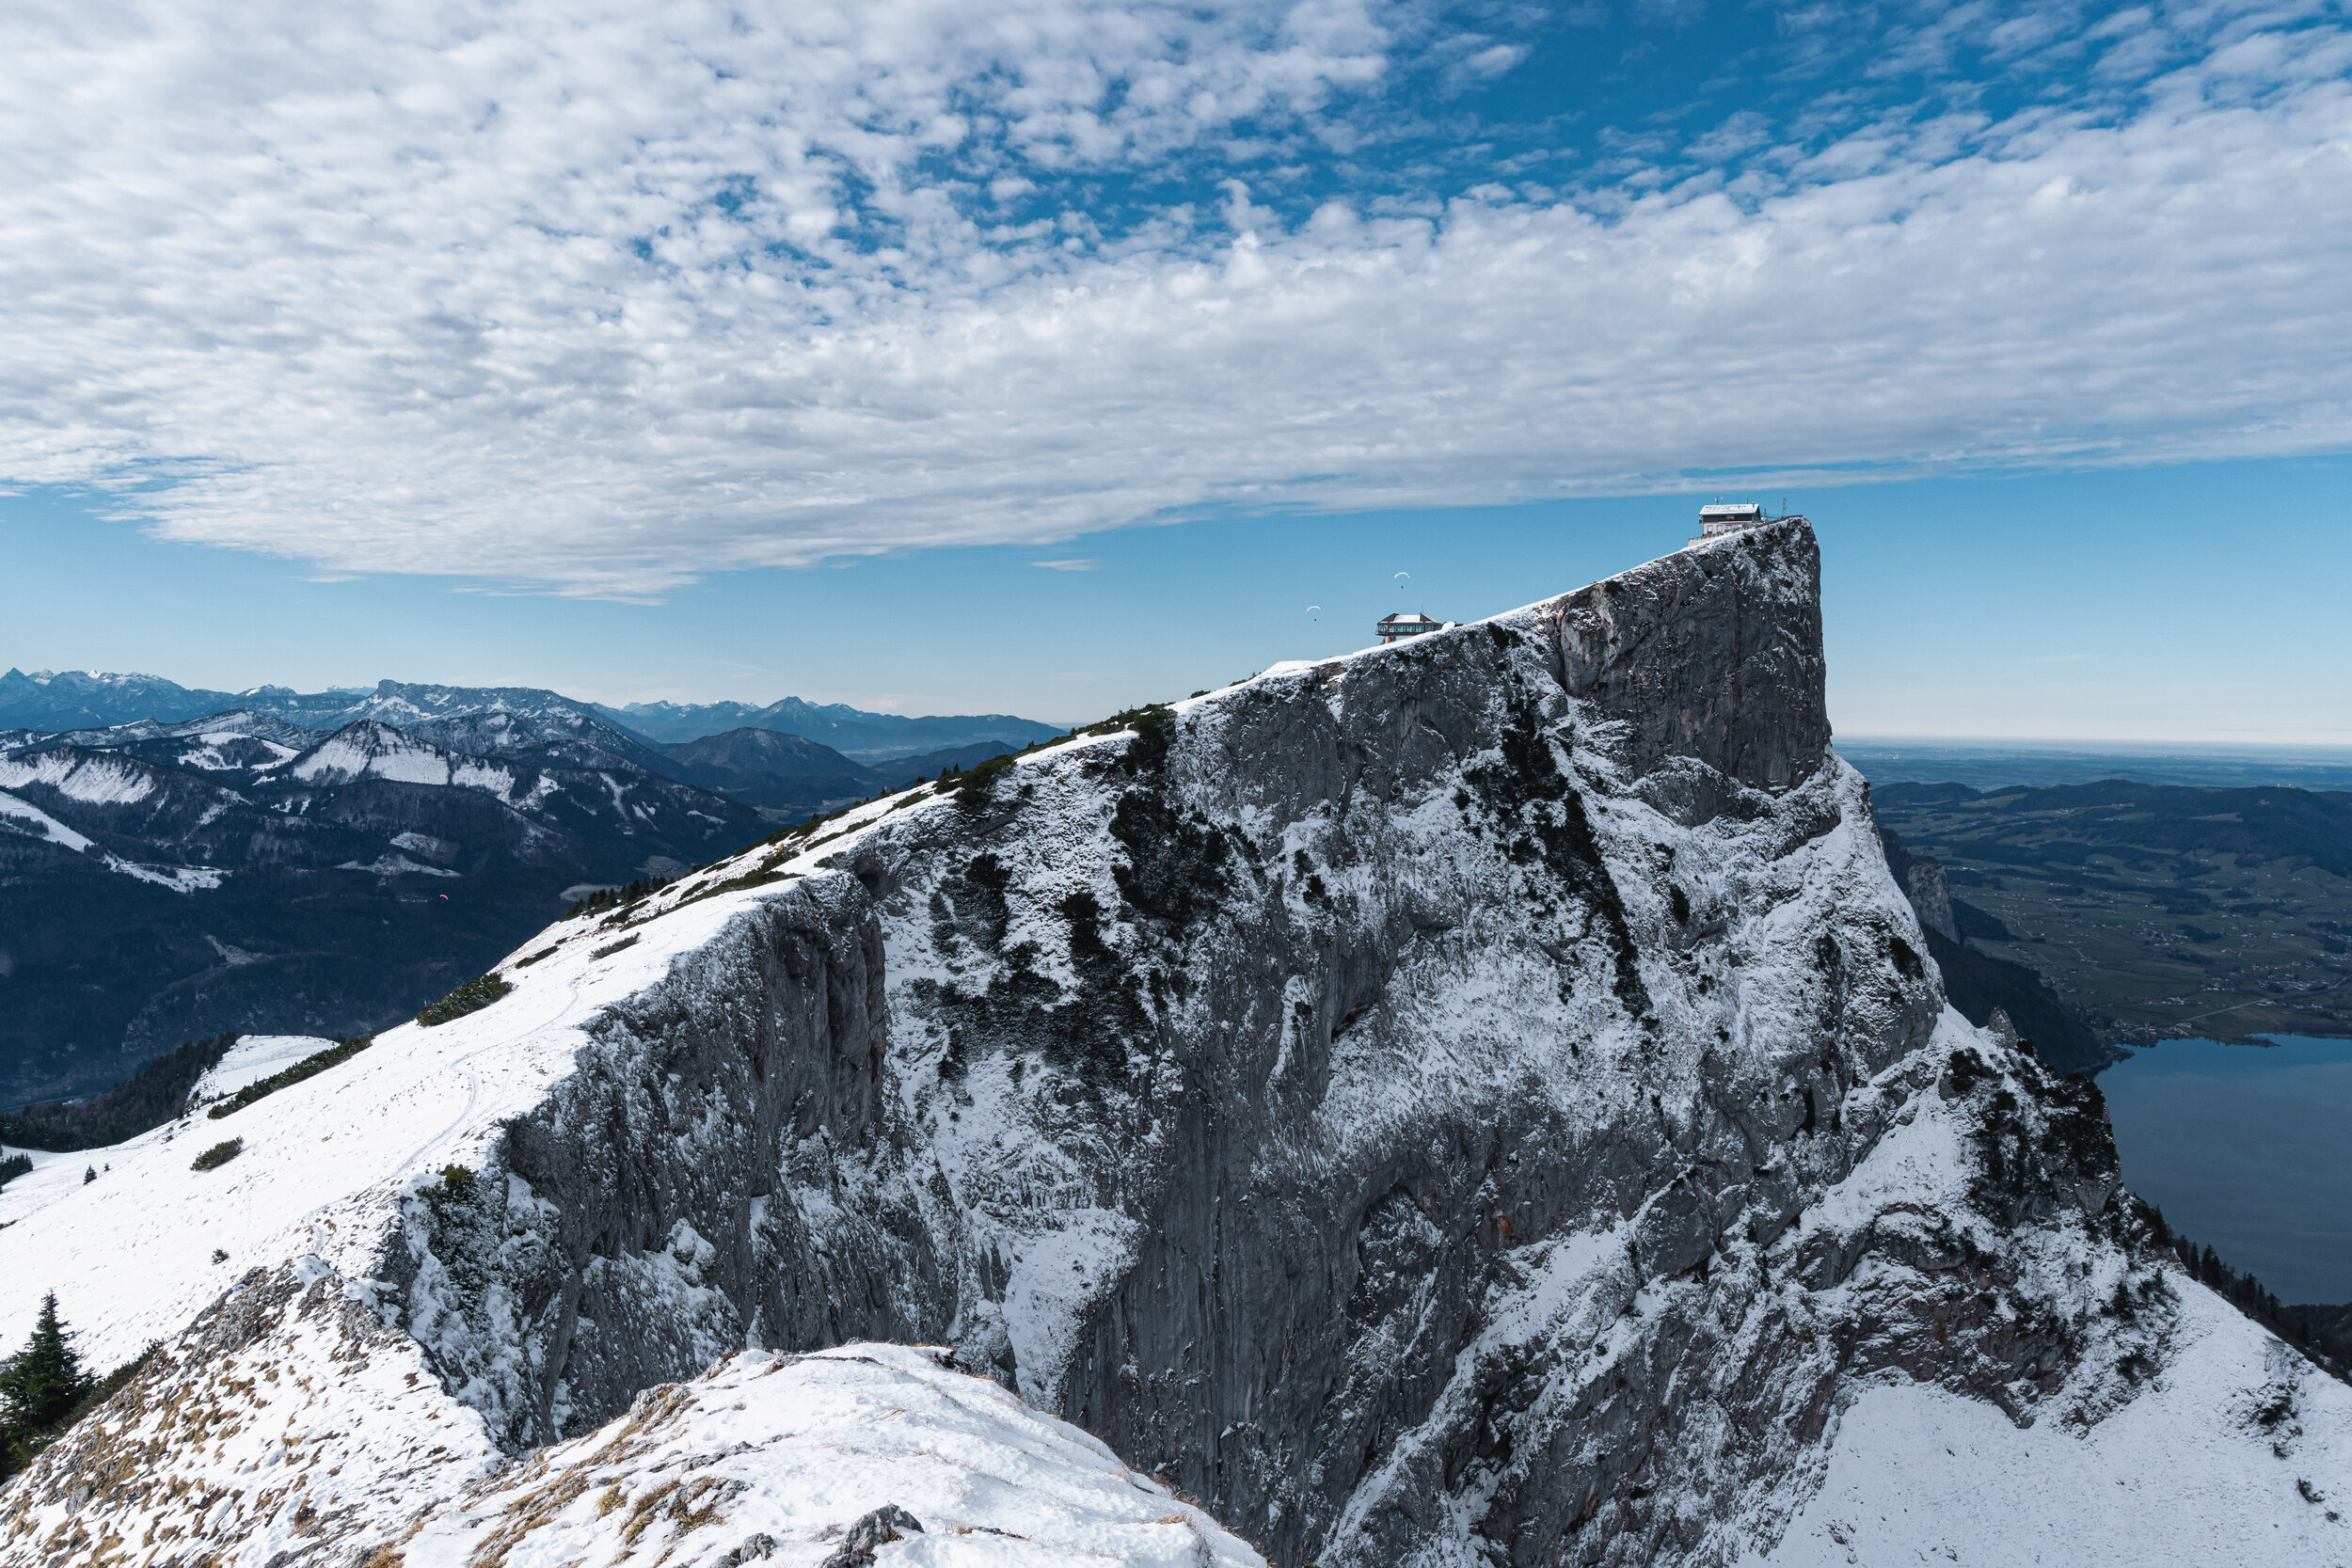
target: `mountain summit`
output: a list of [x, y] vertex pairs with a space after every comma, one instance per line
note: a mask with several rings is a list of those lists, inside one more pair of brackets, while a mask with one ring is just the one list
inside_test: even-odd
[[[977, 1502], [1030, 1486], [1039, 1538], [1066, 1528], [1068, 1422], [1109, 1446], [1152, 1520], [1091, 1535], [1108, 1561], [1216, 1561], [1233, 1551], [1168, 1497], [1176, 1489], [1286, 1568], [1958, 1560], [2340, 1562], [2352, 1478], [2352, 1395], [2185, 1275], [2118, 1175], [2100, 1097], [1950, 1010], [1910, 905], [1889, 874], [1864, 784], [1827, 746], [1815, 540], [1801, 519], [1716, 540], [1529, 609], [1341, 659], [1298, 664], [784, 834], [631, 904], [579, 913], [522, 945], [453, 1022], [391, 1030], [349, 1060], [239, 1110], [118, 1148], [98, 1180], [0, 1192], [9, 1250], [0, 1332], [22, 1334], [52, 1289], [101, 1365], [157, 1354], [0, 1499], [0, 1528], [27, 1560], [78, 1564], [149, 1540], [223, 1564], [563, 1561], [779, 1562], [950, 1560], [946, 1526], [993, 1562], [1073, 1560], [1067, 1532], [1023, 1560]], [[849, 1436], [831, 1357], [866, 1361], [871, 1434]], [[1037, 1466], [990, 1469], [981, 1417], [993, 1435], [1035, 1421]], [[928, 1455], [934, 1513], [884, 1494]], [[927, 1368], [984, 1375], [968, 1402]], [[833, 1448], [785, 1446], [793, 1430], [844, 1433]]]

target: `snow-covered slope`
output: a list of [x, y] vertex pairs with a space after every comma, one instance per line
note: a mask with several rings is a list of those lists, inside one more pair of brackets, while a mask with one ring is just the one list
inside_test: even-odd
[[190, 1106], [199, 1106], [224, 1098], [334, 1047], [335, 1041], [317, 1036], [241, 1036], [217, 1063], [204, 1072], [191, 1087], [187, 1099]]
[[[193, 1364], [167, 1400], [150, 1385], [109, 1409], [107, 1429], [77, 1429], [49, 1464], [72, 1465], [77, 1481], [42, 1497], [18, 1488], [0, 1500], [8, 1562], [180, 1560], [395, 1562], [409, 1568], [618, 1568], [623, 1562], [771, 1562], [777, 1568], [1265, 1568], [1256, 1551], [1156, 1480], [1131, 1472], [1098, 1440], [1030, 1407], [932, 1348], [854, 1344], [803, 1357], [742, 1351], [691, 1382], [646, 1392], [623, 1418], [519, 1465], [501, 1464], [473, 1413], [442, 1401], [405, 1346], [314, 1286], [271, 1333], [218, 1313], [175, 1350]], [[145, 1540], [121, 1534], [122, 1524], [178, 1516]], [[193, 1497], [194, 1508], [154, 1507], [168, 1486]], [[331, 1382], [314, 1376], [322, 1361], [341, 1357]], [[880, 1544], [870, 1557], [836, 1555]]]
[[2208, 1291], [2185, 1291], [2169, 1366], [2134, 1402], [2093, 1425], [2050, 1420], [2021, 1428], [1995, 1407], [1918, 1383], [1888, 1383], [1863, 1388], [1839, 1418], [1823, 1480], [1770, 1558], [1752, 1554], [1742, 1567], [1828, 1568], [1917, 1561], [2087, 1568], [2144, 1568], [2156, 1564], [2268, 1562], [2334, 1568], [2352, 1562], [2344, 1479], [2352, 1476], [2352, 1434], [2342, 1417], [2342, 1387]]
[[995, 1384], [946, 1364], [939, 1351], [859, 1343], [804, 1357], [743, 1351], [699, 1379], [641, 1397], [628, 1415], [587, 1437], [552, 1449], [427, 1516], [401, 1547], [409, 1568], [466, 1568], [496, 1550], [516, 1568], [604, 1568], [632, 1560], [707, 1560], [731, 1549], [787, 1568], [815, 1568], [843, 1548], [857, 1521], [881, 1514], [900, 1544], [875, 1555], [882, 1565], [1024, 1568], [1098, 1563], [1147, 1568], [1263, 1568], [1259, 1554], [1162, 1483], [1132, 1472], [1101, 1442], [1027, 1406]]
[[[746, 1345], [795, 1353], [866, 1339], [937, 1343], [1190, 1496], [1283, 1564], [1710, 1563], [1851, 1544], [1874, 1505], [1869, 1562], [1965, 1548], [1964, 1468], [2010, 1497], [2034, 1467], [2120, 1492], [2110, 1559], [2151, 1561], [2195, 1527], [2210, 1483], [2249, 1498], [2206, 1518], [2217, 1553], [2240, 1562], [2326, 1562], [2352, 1448], [2352, 1391], [2322, 1379], [2181, 1276], [2121, 1189], [2100, 1099], [1951, 1013], [1880, 847], [1864, 783], [1827, 750], [1814, 545], [1801, 521], [1737, 534], [1490, 622], [1267, 675], [726, 859], [635, 906], [561, 923], [501, 965], [506, 997], [438, 1029], [392, 1029], [354, 1061], [228, 1117], [122, 1153], [109, 1176], [1, 1231], [0, 1332], [22, 1333], [48, 1283], [105, 1360], [178, 1332], [121, 1405], [8, 1492], [0, 1524], [48, 1540], [201, 1542], [222, 1565], [340, 1561], [405, 1540], [496, 1558], [501, 1521], [529, 1520], [549, 1564], [612, 1549], [584, 1491], [607, 1473], [580, 1447], [493, 1477], [498, 1459], [589, 1434]], [[287, 1428], [318, 1433], [297, 1475], [202, 1434]], [[1881, 1501], [1909, 1476], [1947, 1499], [1909, 1521]], [[1883, 1436], [1928, 1422], [1954, 1468]], [[206, 1174], [185, 1157], [231, 1132], [246, 1152]]]
[[[42, 1167], [0, 1191], [0, 1345], [21, 1341], [45, 1291], [56, 1291], [92, 1364], [112, 1368], [179, 1330], [252, 1268], [333, 1269], [361, 1294], [400, 1235], [402, 1199], [451, 1164], [478, 1164], [501, 1124], [543, 1102], [549, 1085], [573, 1069], [582, 1023], [661, 980], [672, 958], [710, 945], [727, 918], [708, 907], [676, 916], [659, 933], [606, 958], [578, 941], [519, 975], [527, 982], [494, 1008], [428, 1029], [411, 1023], [387, 1033], [352, 1059], [218, 1119], [201, 1111], [114, 1148], [58, 1156], [72, 1181]], [[193, 1170], [195, 1156], [230, 1138], [243, 1141], [239, 1154], [213, 1171]], [[80, 1182], [85, 1165], [108, 1167], [94, 1183]]]

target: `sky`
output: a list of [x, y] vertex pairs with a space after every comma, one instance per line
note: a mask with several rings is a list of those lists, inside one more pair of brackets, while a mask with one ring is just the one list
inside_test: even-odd
[[605, 700], [806, 697], [902, 711], [1008, 710], [1069, 721], [1364, 641], [1367, 620], [1402, 604], [1458, 619], [1533, 600], [1678, 546], [1703, 499], [1787, 497], [1822, 533], [1835, 721], [1848, 734], [2352, 743], [2342, 621], [2352, 421], [2352, 29], [2342, 6], [1640, 3], [825, 4], [97, 4], [5, 0], [17, 65], [0, 117], [13, 167], [0, 186], [0, 662], [148, 671], [223, 689], [418, 679], [547, 686]]

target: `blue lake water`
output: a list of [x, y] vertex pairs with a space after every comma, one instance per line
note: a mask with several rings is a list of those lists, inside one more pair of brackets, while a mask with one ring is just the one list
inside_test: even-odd
[[2282, 1302], [2352, 1303], [2352, 1041], [2280, 1037], [2276, 1047], [2228, 1045], [2199, 1039], [2168, 1041], [2101, 1072], [2097, 1081], [2107, 1099], [2126, 1184], [2161, 1209], [2175, 1228], [2214, 1248], [2231, 1266], [2255, 1274]]

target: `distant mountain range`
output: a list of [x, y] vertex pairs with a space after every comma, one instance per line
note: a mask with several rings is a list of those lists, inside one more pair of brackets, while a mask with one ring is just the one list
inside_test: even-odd
[[242, 710], [175, 724], [142, 723], [60, 736], [0, 735], [0, 1105], [103, 1088], [178, 1043], [227, 1032], [343, 1035], [378, 1029], [482, 971], [587, 889], [713, 860], [769, 831], [755, 808], [614, 758], [579, 766], [561, 742], [521, 746], [509, 755], [470, 754], [366, 719], [321, 736], [269, 714]]
[[[12, 668], [0, 676], [0, 729], [59, 732], [107, 728], [145, 721], [170, 723], [237, 709], [278, 717], [314, 731], [331, 731], [368, 719], [463, 750], [589, 738], [610, 750], [612, 738], [596, 734], [593, 725], [642, 747], [685, 743], [743, 727], [803, 736], [866, 765], [991, 744], [1009, 751], [1062, 733], [1057, 727], [1009, 714], [906, 717], [787, 698], [763, 707], [731, 702], [701, 705], [633, 704], [618, 708], [579, 701], [544, 689], [460, 687], [382, 681], [373, 689], [340, 688], [310, 694], [269, 685], [236, 693], [188, 688], [148, 674], [40, 671], [28, 674]], [[526, 730], [539, 736], [535, 743], [516, 740]]]
[[263, 686], [241, 694], [183, 687], [164, 678], [148, 674], [40, 671], [28, 675], [13, 668], [0, 675], [0, 726], [49, 732], [101, 728], [144, 720], [171, 723], [242, 706], [276, 712], [288, 704], [316, 704], [322, 712], [329, 705], [343, 707], [369, 695], [365, 690], [337, 689], [306, 697], [288, 689]]
[[631, 704], [622, 708], [599, 707], [598, 711], [614, 722], [659, 741], [683, 742], [739, 728], [773, 731], [817, 740], [855, 760], [870, 763], [1001, 741], [1009, 750], [1065, 732], [1039, 721], [1004, 714], [912, 717], [867, 712], [842, 705], [813, 705], [789, 696], [764, 708], [733, 702], [687, 705], [667, 703]]
[[[342, 1035], [382, 1027], [480, 972], [587, 889], [676, 872], [739, 848], [776, 826], [1015, 749], [1051, 727], [1007, 718], [1008, 734], [954, 741], [993, 720], [907, 719], [779, 703], [721, 731], [666, 742], [554, 691], [382, 683], [373, 690], [199, 692], [151, 676], [8, 673], [1, 680], [0, 766], [0, 1107], [91, 1092], [181, 1042], [229, 1032]], [[777, 726], [787, 720], [928, 749], [858, 757]], [[739, 715], [714, 705], [667, 716], [671, 733]]]

